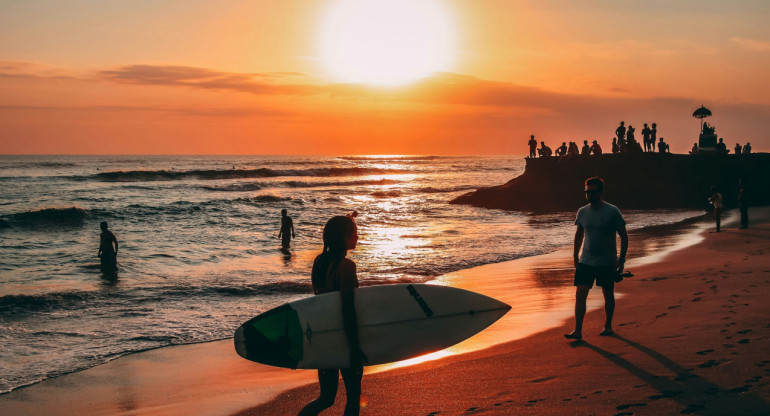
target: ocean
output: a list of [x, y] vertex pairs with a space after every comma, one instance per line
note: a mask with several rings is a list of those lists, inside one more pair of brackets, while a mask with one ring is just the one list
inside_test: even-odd
[[[546, 253], [571, 244], [574, 233], [574, 212], [541, 215], [448, 204], [452, 198], [476, 188], [504, 183], [524, 172], [523, 158], [408, 156], [316, 157], [262, 156], [0, 156], [0, 341], [0, 393], [48, 378], [89, 368], [127, 354], [160, 347], [229, 338], [238, 325], [262, 311], [312, 294], [309, 275], [313, 259], [320, 250], [322, 225], [331, 217], [358, 211], [359, 246], [348, 255], [357, 263], [361, 285], [429, 281], [443, 274], [475, 266]], [[105, 278], [98, 269], [99, 222], [106, 220], [119, 241], [118, 278]], [[623, 211], [630, 229], [675, 223], [702, 213], [700, 211]], [[280, 209], [288, 209], [297, 233], [289, 251], [280, 250]]]

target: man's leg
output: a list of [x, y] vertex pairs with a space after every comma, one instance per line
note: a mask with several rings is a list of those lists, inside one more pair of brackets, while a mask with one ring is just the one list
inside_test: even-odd
[[615, 305], [614, 290], [614, 285], [609, 285], [601, 288], [603, 292], [605, 303], [605, 311], [606, 319], [603, 331], [599, 335], [610, 335], [613, 333], [612, 328], [612, 321], [614, 314]]
[[572, 339], [582, 339], [582, 326], [586, 311], [586, 302], [591, 286], [581, 285], [576, 287], [575, 316], [575, 330], [569, 334], [565, 334], [565, 337]]
[[720, 230], [722, 209], [716, 208], [715, 210], [716, 230], [718, 233]]

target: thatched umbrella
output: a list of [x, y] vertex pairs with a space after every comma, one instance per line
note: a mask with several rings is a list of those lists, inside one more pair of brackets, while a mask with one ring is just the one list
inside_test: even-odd
[[707, 117], [712, 116], [712, 114], [710, 110], [704, 106], [702, 106], [693, 112], [693, 117], [697, 118], [701, 120], [701, 134], [703, 131], [703, 119]]

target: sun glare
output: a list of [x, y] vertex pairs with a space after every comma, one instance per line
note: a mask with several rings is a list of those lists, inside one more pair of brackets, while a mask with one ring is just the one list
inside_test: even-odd
[[319, 46], [321, 61], [329, 75], [339, 82], [354, 83], [363, 83], [388, 86], [404, 84], [429, 75], [434, 72], [448, 70], [451, 62], [452, 31], [448, 15], [436, 0], [337, 0], [330, 7], [322, 23]]

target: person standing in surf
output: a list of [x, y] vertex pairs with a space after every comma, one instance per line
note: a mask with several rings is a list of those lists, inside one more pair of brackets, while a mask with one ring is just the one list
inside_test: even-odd
[[[339, 291], [341, 296], [343, 322], [350, 348], [350, 368], [318, 369], [318, 375], [321, 393], [317, 399], [309, 403], [299, 412], [299, 416], [317, 415], [334, 404], [339, 382], [340, 373], [345, 385], [347, 400], [344, 416], [359, 415], [363, 365], [368, 359], [360, 347], [353, 289], [358, 287], [358, 282], [355, 263], [346, 257], [347, 251], [355, 248], [358, 241], [357, 227], [354, 221], [354, 215], [336, 216], [328, 221], [323, 230], [323, 251], [315, 258], [311, 273], [312, 287], [316, 295]], [[334, 310], [329, 313], [339, 313]]]
[[[602, 199], [604, 181], [596, 176], [585, 180], [585, 195], [589, 204], [579, 209], [575, 223], [577, 227], [574, 240], [574, 264], [576, 269], [574, 283], [576, 287], [575, 320], [575, 330], [564, 335], [567, 339], [582, 340], [582, 327], [586, 309], [586, 300], [594, 281], [602, 288], [605, 304], [606, 321], [603, 329], [599, 335], [604, 336], [613, 335], [612, 322], [615, 306], [614, 285], [624, 267], [628, 243], [626, 224], [618, 208]], [[617, 258], [616, 233], [621, 237], [620, 257]], [[581, 245], [583, 249], [579, 257]]]
[[281, 221], [281, 227], [279, 231], [278, 238], [282, 238], [282, 248], [287, 250], [290, 246], [291, 239], [295, 237], [293, 222], [292, 218], [287, 215], [287, 210], [282, 208], [281, 213], [282, 216]]
[[100, 227], [102, 231], [100, 235], [100, 244], [97, 255], [101, 260], [101, 269], [104, 274], [117, 272], [117, 263], [118, 243], [116, 237], [108, 228], [108, 222], [101, 222]]

